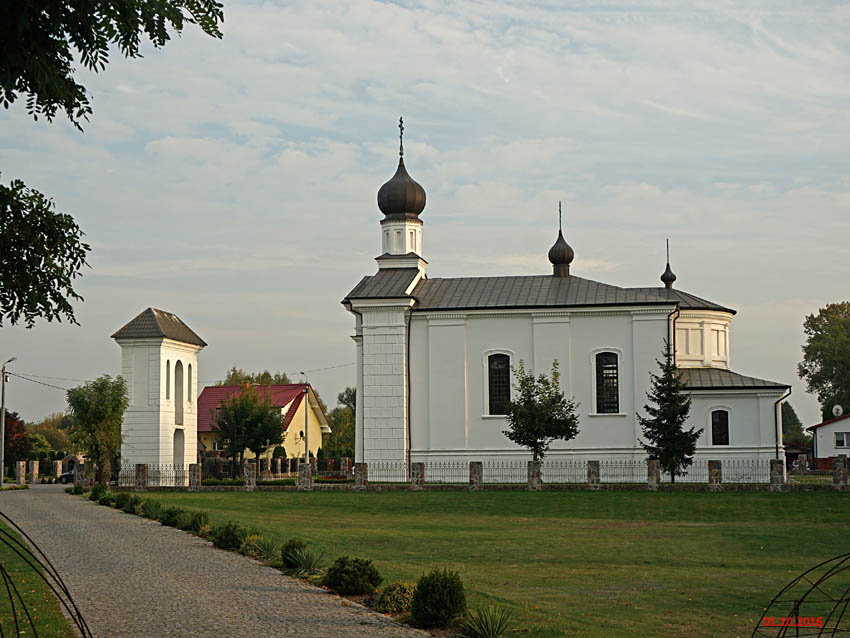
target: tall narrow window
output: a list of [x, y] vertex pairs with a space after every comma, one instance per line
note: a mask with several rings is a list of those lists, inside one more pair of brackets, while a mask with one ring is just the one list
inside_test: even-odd
[[413, 252], [416, 250], [415, 241], [415, 232], [410, 230], [409, 235], [409, 251], [407, 252]]
[[183, 406], [184, 397], [183, 393], [184, 389], [183, 370], [182, 362], [178, 360], [175, 364], [174, 373], [174, 380], [175, 386], [174, 390], [175, 404], [175, 425], [183, 425]]
[[170, 400], [171, 394], [170, 385], [171, 387], [171, 375], [170, 360], [166, 360], [166, 380], [165, 378], [166, 397], [165, 395], [166, 400]]
[[596, 355], [596, 412], [602, 414], [619, 414], [619, 390], [618, 367], [618, 354], [610, 352], [603, 352]]
[[188, 363], [187, 370], [187, 403], [193, 403], [193, 393], [192, 388], [193, 388], [192, 365]]
[[489, 414], [494, 415], [504, 415], [507, 410], [507, 404], [510, 399], [510, 357], [505, 354], [493, 354], [488, 357], [488, 382]]
[[729, 415], [727, 410], [714, 410], [711, 415], [712, 431], [712, 445], [729, 445]]

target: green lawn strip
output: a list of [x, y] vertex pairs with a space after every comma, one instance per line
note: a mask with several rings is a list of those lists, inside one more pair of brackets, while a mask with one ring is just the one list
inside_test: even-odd
[[[9, 574], [25, 602], [39, 636], [49, 636], [59, 638], [67, 637], [72, 638], [76, 635], [67, 619], [62, 614], [59, 602], [48, 586], [32, 569], [26, 562], [4, 543], [0, 543], [0, 561]], [[5, 635], [14, 635], [15, 628], [8, 594], [4, 585], [0, 584], [0, 625]], [[20, 600], [15, 597], [15, 605], [20, 631], [19, 636], [31, 636], [35, 635], [20, 604]], [[8, 526], [0, 524], [4, 531], [11, 531]], [[12, 532], [17, 540], [22, 540], [17, 533]]]
[[802, 570], [845, 550], [848, 495], [841, 493], [665, 493], [625, 492], [570, 493], [462, 492], [388, 493], [254, 493], [154, 493], [150, 496], [170, 505], [209, 511], [213, 521], [232, 520], [283, 539], [294, 536], [309, 540], [333, 557], [346, 554], [372, 558], [388, 583], [400, 580], [414, 581], [429, 568], [445, 566], [459, 570], [467, 587], [471, 606], [499, 603], [510, 608], [521, 626], [536, 628], [530, 635], [645, 636], [693, 636], [748, 635], [765, 605], [781, 587]]

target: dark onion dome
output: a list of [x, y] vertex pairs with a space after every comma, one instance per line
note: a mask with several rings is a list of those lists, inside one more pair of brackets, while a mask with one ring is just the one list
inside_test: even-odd
[[406, 170], [403, 159], [400, 158], [397, 170], [394, 176], [379, 189], [377, 196], [377, 204], [386, 217], [397, 217], [418, 216], [423, 210], [426, 204], [426, 194], [424, 188], [409, 176]]
[[574, 258], [574, 250], [569, 246], [565, 240], [561, 230], [559, 229], [558, 237], [555, 243], [550, 249], [548, 253], [548, 258], [553, 267], [554, 274], [557, 276], [565, 276], [569, 275], [569, 266]]
[[677, 279], [676, 275], [672, 271], [668, 260], [664, 273], [659, 277], [667, 289], [672, 289], [673, 284]]

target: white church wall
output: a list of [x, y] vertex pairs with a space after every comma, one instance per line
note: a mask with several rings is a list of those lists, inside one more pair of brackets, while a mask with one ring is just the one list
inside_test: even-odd
[[730, 327], [732, 315], [724, 312], [701, 310], [683, 310], [675, 320], [676, 350], [677, 364], [681, 367], [715, 367], [728, 369], [731, 361], [730, 342]]
[[[696, 391], [692, 392], [691, 414], [684, 428], [695, 428], [703, 430], [697, 442], [697, 458], [706, 460], [711, 459], [768, 459], [776, 457], [776, 445], [774, 411], [775, 403], [784, 392], [758, 392], [729, 390], [722, 392]], [[729, 435], [729, 445], [715, 445], [712, 441], [712, 413], [715, 409], [728, 411]], [[780, 440], [780, 459], [784, 457]]]

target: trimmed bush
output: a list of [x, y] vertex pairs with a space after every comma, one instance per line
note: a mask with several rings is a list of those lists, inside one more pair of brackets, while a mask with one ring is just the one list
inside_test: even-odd
[[209, 516], [207, 512], [202, 511], [200, 512], [192, 512], [191, 517], [191, 531], [198, 535], [202, 535], [202, 530], [209, 526]]
[[122, 509], [125, 513], [132, 514], [136, 514], [141, 503], [141, 498], [137, 495], [133, 494], [127, 501]]
[[105, 493], [98, 501], [98, 505], [110, 506], [114, 506], [115, 502], [115, 496], [110, 493]]
[[463, 633], [460, 635], [464, 638], [502, 638], [506, 633], [510, 624], [511, 618], [511, 613], [507, 610], [501, 607], [495, 606], [491, 606], [486, 608], [480, 608], [468, 614], [463, 624]]
[[131, 497], [130, 493], [126, 492], [118, 492], [115, 497], [115, 507], [122, 510], [126, 506], [129, 501]]
[[147, 499], [142, 502], [140, 509], [142, 514], [147, 519], [158, 520], [162, 513], [162, 504], [158, 501]]
[[72, 488], [72, 493], [75, 495], [82, 495], [84, 492], [84, 488], [80, 485], [76, 485]]
[[91, 492], [89, 496], [89, 500], [97, 502], [106, 494], [107, 490], [106, 484], [100, 483], [96, 483], [92, 488]]
[[173, 527], [177, 527], [178, 521], [181, 514], [186, 513], [186, 510], [176, 507], [169, 507], [164, 509], [159, 519], [162, 525]]
[[295, 568], [295, 559], [293, 553], [297, 550], [302, 550], [306, 549], [307, 545], [305, 542], [295, 538], [291, 538], [285, 542], [281, 548], [281, 555], [282, 561], [285, 567], [291, 569]]
[[232, 550], [238, 550], [241, 546], [244, 539], [247, 534], [246, 530], [237, 524], [232, 522], [226, 523], [213, 527], [210, 533], [210, 538], [215, 546], [221, 549]]
[[244, 486], [244, 479], [235, 479], [228, 478], [224, 479], [202, 479], [202, 486]]
[[377, 569], [373, 564], [371, 559], [357, 558], [343, 556], [338, 558], [327, 571], [323, 581], [326, 586], [342, 595], [359, 595], [373, 592], [383, 580]]
[[398, 614], [409, 611], [411, 606], [416, 587], [415, 584], [404, 582], [390, 584], [381, 591], [376, 600], [374, 606], [375, 610], [381, 613], [388, 614]]
[[462, 581], [458, 573], [447, 569], [436, 569], [424, 575], [418, 581], [411, 605], [411, 613], [413, 621], [417, 626], [424, 628], [443, 628], [464, 614], [466, 610], [466, 599]]
[[257, 486], [292, 486], [296, 484], [296, 480], [293, 478], [289, 478], [285, 479], [261, 480], [256, 481]]

